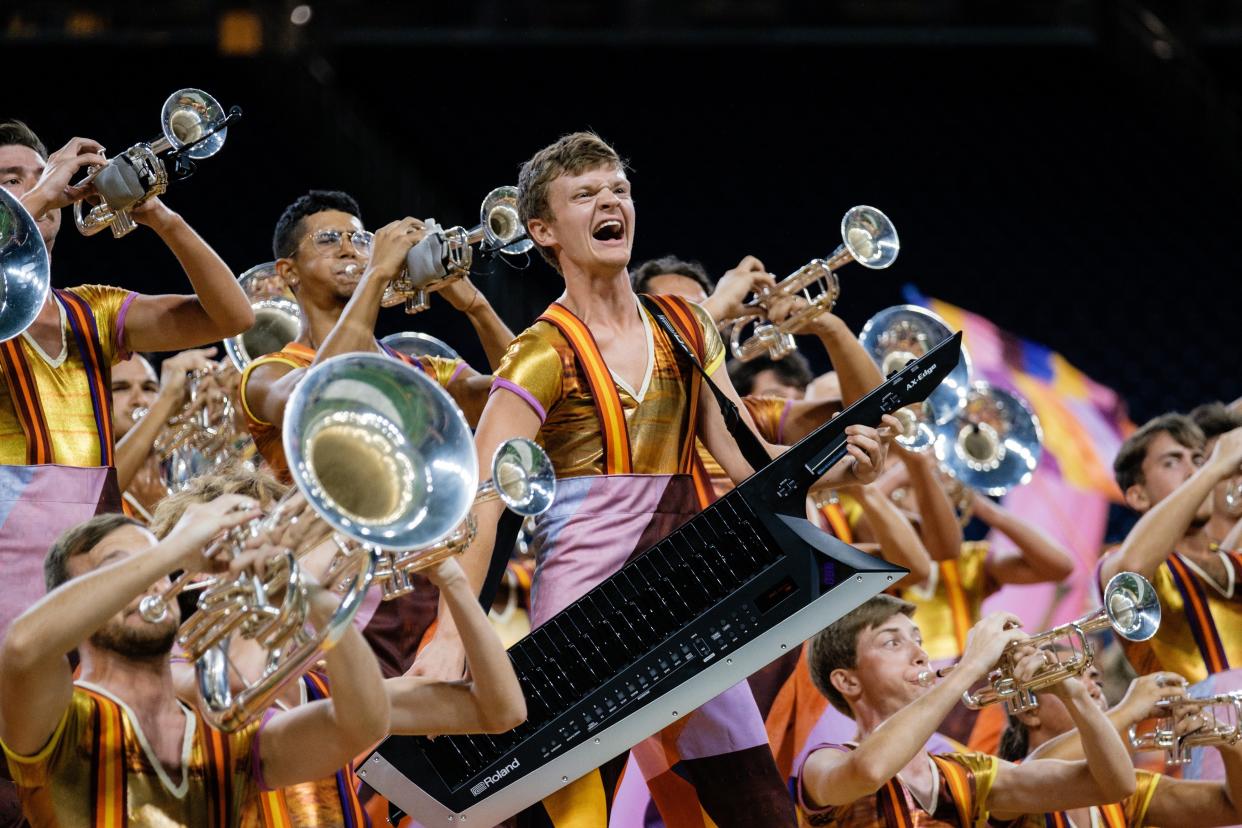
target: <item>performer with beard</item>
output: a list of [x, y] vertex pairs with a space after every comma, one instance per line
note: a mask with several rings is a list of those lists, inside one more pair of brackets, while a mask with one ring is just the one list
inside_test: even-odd
[[[1119, 571], [1135, 571], [1150, 580], [1158, 593], [1163, 610], [1161, 627], [1152, 639], [1143, 643], [1121, 642], [1131, 664], [1140, 675], [1162, 670], [1177, 673], [1195, 684], [1190, 695], [1206, 695], [1242, 689], [1242, 604], [1238, 599], [1238, 581], [1242, 576], [1242, 553], [1215, 548], [1206, 530], [1212, 517], [1213, 491], [1221, 482], [1237, 476], [1242, 465], [1242, 428], [1220, 434], [1209, 457], [1204, 460], [1204, 434], [1189, 417], [1169, 413], [1147, 422], [1124, 442], [1114, 462], [1114, 472], [1127, 504], [1142, 515], [1120, 547], [1102, 559], [1097, 573], [1101, 586]], [[1188, 778], [1222, 779], [1224, 770], [1215, 751], [1199, 751], [1184, 775]]]
[[[0, 738], [28, 820], [36, 828], [88, 825], [238, 826], [258, 793], [330, 775], [387, 733], [389, 710], [377, 664], [359, 634], [351, 628], [325, 658], [334, 689], [333, 696], [227, 733], [213, 729], [175, 697], [169, 656], [181, 616], [174, 602], [164, 623], [150, 624], [137, 612], [141, 597], [166, 590], [173, 570], [210, 571], [221, 564], [204, 556], [204, 548], [223, 531], [260, 515], [253, 500], [235, 495], [191, 507], [171, 533], [159, 544], [143, 527], [123, 515], [100, 515], [65, 533], [48, 552], [45, 567], [49, 593], [14, 622], [0, 648]], [[81, 656], [81, 676], [75, 683], [65, 654], [76, 647]], [[321, 589], [313, 588], [313, 600], [334, 600]], [[270, 547], [255, 550], [256, 555], [274, 552]]]

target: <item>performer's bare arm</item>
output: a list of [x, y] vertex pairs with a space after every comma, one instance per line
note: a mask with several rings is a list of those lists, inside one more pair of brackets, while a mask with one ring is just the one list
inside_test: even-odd
[[900, 583], [917, 585], [926, 581], [931, 572], [932, 564], [929, 554], [911, 523], [882, 491], [874, 486], [859, 486], [849, 490], [858, 498], [863, 508], [862, 519], [867, 523], [880, 547], [880, 553], [883, 558], [910, 570], [909, 575], [903, 577]]
[[514, 336], [512, 332], [500, 318], [486, 297], [472, 282], [467, 276], [449, 283], [438, 292], [457, 310], [466, 315], [476, 332], [482, 345], [491, 371], [496, 370]]
[[1013, 541], [1017, 548], [1009, 551], [991, 551], [986, 557], [984, 566], [989, 577], [998, 584], [1027, 584], [1062, 581], [1070, 578], [1074, 570], [1074, 558], [1071, 552], [1041, 529], [986, 497], [978, 494], [974, 501], [974, 515], [991, 527], [1003, 533]]
[[[516, 437], [535, 438], [542, 422], [530, 405], [516, 394], [504, 388], [499, 388], [490, 396], [475, 433], [475, 444], [480, 468], [479, 481], [490, 479], [492, 456], [503, 441]], [[419, 654], [410, 674], [442, 680], [456, 680], [461, 678], [464, 664], [464, 650], [449, 608], [442, 597], [435, 635]], [[504, 507], [502, 503], [495, 500], [473, 508], [477, 531], [474, 539], [459, 560], [469, 582], [472, 593], [478, 595], [488, 572], [495, 543], [496, 528]]]
[[[260, 513], [252, 499], [226, 494], [210, 503], [190, 506], [176, 528], [160, 543], [139, 551], [115, 549], [94, 569], [65, 583], [40, 600], [13, 622], [0, 646], [0, 739], [18, 754], [33, 755], [47, 743], [73, 696], [72, 671], [66, 654], [86, 640], [114, 616], [131, 608], [150, 587], [175, 570], [208, 571], [216, 565], [201, 556], [205, 545], [222, 530], [256, 518]], [[237, 506], [244, 511], [229, 511]]]
[[433, 735], [459, 733], [496, 733], [510, 730], [525, 720], [526, 710], [524, 697], [508, 655], [477, 599], [477, 593], [456, 561], [449, 559], [436, 566], [427, 576], [438, 588], [462, 644], [470, 676], [464, 681], [440, 681], [412, 675], [388, 679], [385, 684], [392, 710], [391, 733], [405, 735]]
[[964, 537], [962, 528], [952, 503], [936, 476], [935, 460], [930, 454], [900, 450], [901, 458], [907, 470], [910, 486], [914, 493], [920, 516], [920, 534], [929, 553], [934, 561], [954, 560], [960, 555]]
[[1199, 507], [1219, 481], [1235, 474], [1242, 463], [1242, 429], [1235, 429], [1219, 437], [1210, 457], [1195, 474], [1163, 500], [1146, 511], [1131, 530], [1119, 550], [1105, 558], [1101, 566], [1100, 576], [1103, 584], [1120, 571], [1134, 571], [1150, 580], [1184, 536]]

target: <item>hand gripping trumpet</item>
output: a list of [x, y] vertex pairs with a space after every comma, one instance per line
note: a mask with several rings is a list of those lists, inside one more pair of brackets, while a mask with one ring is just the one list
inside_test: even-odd
[[[879, 368], [884, 377], [890, 376], [952, 336], [953, 332], [939, 316], [917, 305], [898, 305], [881, 310], [865, 323], [859, 335], [860, 343]], [[966, 408], [971, 363], [964, 348], [957, 365], [949, 375], [923, 402], [893, 412], [902, 425], [902, 432], [896, 436], [896, 441], [909, 451], [929, 451], [936, 440], [935, 426], [950, 422]]]
[[[1140, 733], [1136, 725], [1129, 729], [1130, 745], [1137, 751], [1166, 751], [1166, 765], [1183, 765], [1191, 762], [1191, 749], [1198, 747], [1235, 744], [1242, 736], [1242, 690], [1196, 698], [1165, 699], [1156, 704], [1168, 713], [1157, 720], [1154, 729]], [[1198, 728], [1179, 735], [1177, 725], [1189, 717], [1197, 717], [1203, 721]]]
[[480, 207], [480, 224], [469, 230], [459, 226], [444, 229], [436, 227], [429, 219], [430, 231], [407, 255], [405, 272], [388, 284], [381, 301], [382, 306], [389, 307], [404, 303], [406, 313], [414, 314], [429, 308], [427, 294], [445, 283], [468, 275], [473, 261], [473, 245], [479, 245], [482, 252], [518, 255], [528, 252], [533, 246], [520, 219], [517, 207], [518, 188], [503, 185], [489, 192]]
[[[75, 223], [83, 235], [94, 235], [109, 226], [117, 239], [131, 232], [137, 226], [129, 213], [133, 208], [165, 192], [170, 180], [184, 179], [193, 173], [196, 161], [216, 154], [224, 143], [228, 126], [241, 118], [241, 109], [235, 106], [226, 113], [216, 99], [202, 90], [188, 88], [175, 91], [165, 102], [161, 115], [162, 135], [149, 142], [139, 142], [102, 166], [91, 167], [82, 183], [93, 182], [96, 194], [74, 204]], [[173, 161], [173, 176], [169, 174], [166, 161]], [[86, 200], [97, 202], [84, 211], [83, 204]]]
[[[1105, 590], [1102, 608], [1081, 618], [1048, 631], [1010, 644], [988, 676], [985, 687], [963, 693], [962, 702], [967, 708], [975, 710], [1003, 701], [1012, 714], [1038, 708], [1037, 692], [1085, 672], [1095, 660], [1094, 647], [1088, 635], [1111, 626], [1118, 635], [1130, 641], [1144, 641], [1153, 637], [1159, 626], [1161, 614], [1159, 599], [1152, 585], [1142, 576], [1132, 572], [1120, 572], [1110, 580]], [[1051, 664], [1024, 683], [1015, 676], [1020, 650], [1029, 647], [1043, 650], [1051, 656]], [[920, 684], [929, 685], [952, 670], [952, 666], [936, 671], [925, 671], [919, 674]]]
[[[771, 288], [760, 293], [746, 304], [746, 313], [723, 323], [730, 326], [729, 342], [733, 356], [742, 361], [749, 361], [765, 353], [775, 360], [780, 359], [797, 349], [792, 333], [810, 318], [832, 310], [841, 292], [835, 271], [846, 264], [856, 262], [870, 269], [887, 268], [896, 258], [901, 247], [896, 231], [890, 220], [877, 208], [861, 205], [848, 210], [841, 222], [842, 244], [826, 259], [814, 259]], [[769, 305], [778, 298], [800, 296], [808, 303], [778, 324], [770, 322], [767, 317]], [[755, 329], [744, 341], [741, 335], [752, 322]]]

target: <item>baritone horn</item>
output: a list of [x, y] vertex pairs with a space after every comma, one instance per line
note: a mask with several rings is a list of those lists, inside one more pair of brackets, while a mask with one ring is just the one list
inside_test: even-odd
[[[493, 456], [490, 480], [479, 485], [473, 506], [500, 499], [509, 510], [524, 517], [533, 517], [543, 513], [551, 506], [555, 495], [556, 477], [550, 460], [542, 448], [527, 438], [512, 438], [499, 446]], [[383, 600], [390, 600], [412, 591], [415, 587], [410, 576], [466, 549], [474, 539], [476, 527], [473, 515], [467, 515], [460, 525], [445, 539], [429, 546], [407, 551], [382, 549], [376, 576], [383, 592]]]
[[386, 287], [381, 303], [385, 308], [404, 303], [406, 312], [412, 314], [427, 309], [429, 292], [448, 282], [468, 275], [474, 256], [473, 246], [478, 245], [481, 252], [520, 255], [529, 251], [533, 246], [520, 219], [517, 207], [518, 189], [511, 186], [501, 186], [488, 193], [480, 208], [480, 223], [469, 230], [457, 225], [443, 230], [428, 219], [429, 232], [407, 255], [405, 272]]
[[[749, 361], [765, 353], [773, 359], [780, 359], [797, 349], [792, 333], [804, 322], [834, 307], [841, 291], [835, 271], [852, 261], [871, 269], [883, 269], [891, 265], [898, 255], [900, 244], [895, 227], [882, 211], [862, 204], [848, 210], [841, 221], [842, 244], [826, 259], [815, 259], [749, 301], [743, 315], [725, 322], [731, 327], [729, 341], [733, 356], [742, 361]], [[778, 324], [767, 320], [768, 307], [776, 298], [801, 296], [809, 303]], [[755, 330], [743, 340], [743, 332], [753, 322]]]
[[[1004, 701], [1011, 713], [1033, 710], [1039, 706], [1037, 692], [1085, 672], [1095, 660], [1094, 646], [1088, 636], [1111, 626], [1116, 634], [1132, 642], [1146, 641], [1155, 635], [1160, 623], [1161, 608], [1158, 596], [1148, 580], [1135, 572], [1121, 572], [1111, 578], [1105, 589], [1101, 609], [1046, 632], [1010, 643], [989, 675], [985, 687], [964, 692], [962, 702], [967, 708], [975, 710]], [[1024, 683], [1015, 677], [1020, 650], [1028, 647], [1043, 650], [1053, 662]], [[920, 684], [929, 685], [952, 670], [952, 666], [936, 671], [925, 671], [919, 674]]]
[[[859, 335], [859, 341], [885, 377], [891, 376], [954, 334], [943, 319], [931, 312], [916, 305], [898, 305], [881, 310], [865, 323]], [[971, 363], [964, 347], [957, 365], [925, 401], [893, 412], [903, 427], [895, 439], [908, 450], [924, 452], [931, 449], [936, 439], [935, 426], [950, 422], [966, 408]]]
[[[1165, 699], [1156, 704], [1168, 713], [1157, 720], [1154, 729], [1140, 733], [1135, 725], [1129, 729], [1129, 738], [1132, 748], [1138, 751], [1166, 751], [1165, 761], [1167, 765], [1185, 765], [1191, 761], [1191, 750], [1196, 747], [1231, 745], [1236, 743], [1242, 735], [1242, 690], [1202, 697]], [[1189, 716], [1199, 717], [1203, 722], [1197, 729], [1178, 735], [1177, 724]]]
[[[235, 106], [226, 113], [217, 100], [202, 90], [187, 88], [176, 91], [165, 101], [161, 115], [161, 135], [150, 141], [137, 143], [102, 166], [91, 166], [83, 183], [93, 183], [96, 194], [74, 203], [75, 224], [83, 235], [94, 235], [109, 226], [117, 239], [131, 232], [136, 225], [129, 212], [144, 202], [165, 192], [170, 180], [184, 179], [193, 173], [196, 161], [215, 155], [224, 144], [228, 126], [241, 117], [241, 109]], [[171, 176], [167, 165], [168, 161], [173, 164]], [[88, 209], [84, 209], [82, 201], [89, 201]]]
[[259, 357], [279, 351], [301, 336], [304, 323], [302, 311], [286, 282], [276, 271], [275, 262], [268, 262], [251, 268], [238, 277], [238, 283], [248, 298], [255, 315], [255, 322], [248, 330], [238, 335], [224, 340], [226, 353], [239, 372], [243, 372], [250, 362]]
[[36, 221], [26, 210], [19, 199], [0, 187], [0, 299], [0, 342], [19, 335], [31, 325], [46, 302], [50, 287], [50, 260]]
[[[293, 482], [306, 503], [333, 534], [334, 554], [327, 575], [341, 601], [324, 625], [308, 625], [307, 577], [299, 554], [276, 559], [270, 575], [259, 583], [241, 578], [219, 582], [200, 596], [200, 610], [183, 631], [183, 645], [195, 659], [199, 688], [209, 720], [221, 727], [236, 727], [260, 714], [281, 687], [315, 661], [344, 631], [373, 580], [382, 547], [403, 550], [428, 548], [444, 540], [465, 520], [475, 496], [478, 472], [472, 435], [461, 412], [439, 385], [411, 366], [379, 354], [349, 354], [330, 359], [308, 371], [288, 400], [281, 437]], [[268, 653], [265, 675], [237, 690], [230, 682], [228, 645], [235, 634], [259, 643]]]

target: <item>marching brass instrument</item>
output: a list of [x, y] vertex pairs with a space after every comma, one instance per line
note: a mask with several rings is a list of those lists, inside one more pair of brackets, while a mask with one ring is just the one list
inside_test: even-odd
[[479, 245], [482, 252], [518, 255], [528, 252], [533, 246], [520, 219], [517, 207], [518, 188], [504, 185], [489, 192], [480, 206], [480, 224], [469, 230], [457, 225], [443, 230], [429, 220], [428, 234], [408, 252], [405, 272], [387, 286], [381, 300], [382, 306], [389, 307], [404, 303], [406, 313], [417, 313], [429, 307], [427, 294], [445, 283], [468, 275], [473, 259], [473, 245]]
[[[1183, 765], [1191, 762], [1191, 750], [1196, 747], [1228, 745], [1236, 744], [1242, 734], [1242, 690], [1202, 697], [1166, 699], [1156, 703], [1168, 713], [1160, 717], [1153, 730], [1140, 733], [1135, 725], [1129, 729], [1129, 738], [1132, 748], [1138, 751], [1166, 751], [1166, 765]], [[1199, 728], [1183, 734], [1177, 734], [1177, 723], [1187, 715], [1201, 718], [1203, 722]]]
[[[877, 208], [861, 205], [848, 210], [841, 221], [842, 244], [826, 259], [815, 259], [747, 302], [745, 313], [721, 324], [730, 326], [729, 342], [732, 355], [740, 361], [749, 361], [765, 353], [776, 361], [797, 349], [792, 333], [809, 319], [833, 309], [840, 294], [839, 283], [835, 271], [850, 262], [856, 262], [869, 269], [888, 268], [897, 257], [901, 245], [893, 223]], [[804, 298], [807, 304], [776, 325], [768, 320], [768, 308], [774, 299], [797, 296]], [[746, 340], [741, 339], [745, 328], [753, 322], [754, 330]]]
[[[911, 363], [954, 334], [945, 322], [934, 313], [915, 305], [898, 305], [881, 310], [865, 323], [859, 335], [860, 342], [886, 378]], [[964, 347], [957, 366], [923, 402], [892, 412], [902, 425], [902, 431], [895, 438], [903, 447], [915, 451], [927, 451], [934, 445], [936, 437], [935, 426], [949, 422], [966, 408], [971, 363]]]
[[[1095, 660], [1094, 647], [1088, 635], [1111, 626], [1116, 634], [1132, 642], [1146, 641], [1155, 635], [1160, 623], [1161, 607], [1158, 596], [1149, 581], [1137, 573], [1121, 572], [1111, 578], [1105, 589], [1101, 609], [1046, 632], [1008, 644], [997, 664], [987, 677], [987, 684], [982, 688], [965, 692], [961, 702], [973, 711], [1003, 701], [1012, 714], [1038, 708], [1037, 692], [1085, 672]], [[1026, 681], [1020, 681], [1015, 675], [1021, 649], [1032, 647], [1044, 651], [1053, 662]], [[919, 674], [919, 682], [927, 686], [953, 669], [949, 666], [937, 672], [924, 671]]]
[[933, 426], [935, 437], [933, 448], [939, 466], [948, 478], [948, 493], [963, 518], [967, 520], [975, 491], [991, 496], [1002, 496], [1015, 487], [1029, 482], [1042, 454], [1042, 429], [1037, 418], [1021, 397], [981, 381], [969, 385], [964, 407], [951, 421]]
[[[208, 382], [208, 371], [195, 371], [187, 379], [186, 400], [181, 409], [165, 422], [152, 444], [152, 449], [160, 463], [162, 480], [169, 493], [179, 491], [195, 477], [226, 464], [242, 454], [251, 441], [248, 433], [238, 429], [237, 412], [228, 393]], [[132, 415], [135, 422], [150, 414], [147, 408], [137, 408]]]
[[[117, 239], [131, 232], [137, 226], [129, 213], [132, 209], [166, 191], [169, 181], [186, 178], [194, 171], [195, 161], [207, 158], [217, 153], [225, 141], [228, 126], [241, 117], [241, 109], [235, 106], [226, 113], [216, 99], [202, 90], [187, 88], [176, 91], [165, 101], [161, 115], [162, 135], [149, 142], [140, 142], [101, 166], [92, 165], [82, 183], [93, 183], [96, 194], [74, 204], [75, 224], [83, 235], [94, 235], [109, 226]], [[171, 176], [165, 162], [173, 162], [173, 172]], [[90, 201], [89, 209], [84, 211], [83, 201]]]
[[460, 356], [451, 346], [436, 337], [425, 333], [405, 331], [387, 335], [380, 340], [382, 344], [398, 352], [410, 357], [429, 356], [440, 357], [448, 359], [456, 359]]
[[[474, 506], [498, 499], [502, 500], [508, 509], [524, 517], [532, 517], [541, 514], [551, 506], [555, 495], [556, 478], [550, 459], [539, 445], [525, 438], [513, 438], [502, 443], [494, 453], [491, 465], [492, 479], [478, 486]], [[446, 558], [463, 552], [475, 538], [476, 526], [472, 515], [468, 515], [447, 538], [429, 546], [403, 552], [391, 549], [381, 550], [376, 577], [383, 591], [383, 600], [390, 600], [412, 591], [415, 587], [409, 576]]]
[[46, 301], [50, 286], [50, 260], [36, 221], [26, 210], [19, 199], [0, 187], [0, 342], [19, 335], [31, 325]]
[[239, 285], [249, 300], [255, 315], [255, 322], [248, 330], [238, 335], [224, 340], [226, 354], [240, 373], [252, 360], [278, 351], [301, 336], [304, 320], [301, 308], [284, 280], [276, 271], [275, 262], [268, 262], [251, 268], [238, 277]]

